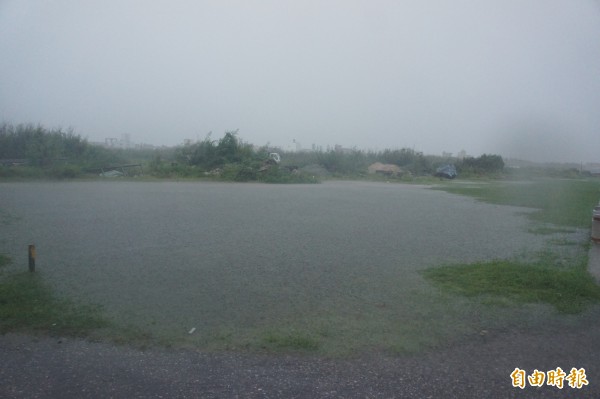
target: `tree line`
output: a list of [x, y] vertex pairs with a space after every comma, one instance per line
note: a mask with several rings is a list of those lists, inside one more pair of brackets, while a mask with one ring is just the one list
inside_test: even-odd
[[[57, 177], [75, 177], [105, 165], [124, 162], [124, 158], [117, 153], [96, 145], [92, 145], [69, 129], [65, 131], [59, 128], [55, 129], [48, 129], [40, 125], [24, 124], [15, 125], [4, 123], [0, 126], [0, 161], [2, 165], [1, 176], [9, 176], [13, 175], [38, 177], [45, 175]], [[18, 170], [9, 166], [14, 164], [20, 164]]]
[[[433, 175], [438, 167], [450, 163], [455, 165], [460, 175], [467, 176], [501, 174], [505, 168], [502, 156], [489, 154], [461, 159], [427, 155], [409, 148], [391, 149], [376, 152], [351, 149], [329, 148], [323, 151], [288, 152], [267, 146], [256, 147], [240, 139], [237, 131], [228, 131], [219, 139], [214, 139], [209, 135], [200, 141], [172, 148], [152, 151], [111, 149], [91, 144], [71, 130], [47, 129], [39, 125], [13, 125], [5, 123], [0, 126], [0, 158], [5, 166], [0, 166], [0, 176], [23, 175], [23, 171], [38, 170], [55, 177], [74, 177], [94, 172], [99, 168], [122, 163], [138, 162], [144, 164], [145, 172], [160, 177], [214, 177], [227, 180], [248, 181], [296, 181], [311, 180], [307, 177], [317, 168], [327, 175], [336, 176], [360, 177], [366, 175], [369, 165], [376, 162], [398, 165], [401, 169], [403, 177]], [[24, 160], [29, 168], [12, 168], [8, 165], [13, 160]], [[270, 152], [278, 152], [282, 159], [281, 164], [274, 163], [269, 157]], [[311, 170], [305, 174], [302, 170]]]

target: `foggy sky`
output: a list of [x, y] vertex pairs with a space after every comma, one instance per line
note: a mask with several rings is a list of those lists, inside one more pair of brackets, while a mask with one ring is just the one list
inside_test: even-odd
[[180, 145], [184, 139], [203, 139], [209, 131], [218, 139], [225, 131], [239, 129], [239, 137], [253, 144], [289, 147], [294, 139], [304, 147], [338, 145], [362, 149], [413, 148], [431, 155], [464, 150], [471, 155], [491, 153], [534, 160], [600, 162], [600, 2], [593, 0], [395, 0], [149, 1], [0, 0], [0, 122], [42, 124], [49, 128], [69, 128], [93, 142], [130, 133], [132, 141], [160, 145]]

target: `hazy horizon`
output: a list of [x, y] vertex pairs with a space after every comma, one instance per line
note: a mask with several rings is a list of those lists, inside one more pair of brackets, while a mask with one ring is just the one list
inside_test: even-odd
[[253, 144], [293, 148], [294, 140], [307, 150], [313, 145], [378, 150], [389, 148], [413, 148], [426, 154], [457, 153], [464, 149], [468, 155], [493, 154], [536, 161], [600, 163], [600, 2], [595, 0], [386, 1], [169, 1], [28, 1], [6, 0], [0, 2], [0, 122], [41, 124], [49, 128], [71, 128], [93, 143], [128, 134], [133, 142], [172, 146], [203, 138], [211, 131], [213, 139], [238, 128], [241, 139]]

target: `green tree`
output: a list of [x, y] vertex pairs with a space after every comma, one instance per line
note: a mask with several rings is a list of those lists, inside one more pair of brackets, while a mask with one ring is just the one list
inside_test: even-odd
[[479, 174], [494, 173], [498, 173], [503, 171], [504, 167], [504, 161], [500, 155], [484, 154], [477, 158], [471, 157], [465, 158], [457, 165], [460, 173], [474, 173]]
[[219, 140], [217, 147], [217, 153], [220, 158], [226, 163], [235, 163], [241, 161], [239, 152], [240, 148], [240, 144], [236, 136], [238, 131], [229, 131], [225, 133], [224, 137]]

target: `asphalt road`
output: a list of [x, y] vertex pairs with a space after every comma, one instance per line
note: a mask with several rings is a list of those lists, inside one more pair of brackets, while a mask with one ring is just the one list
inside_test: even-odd
[[[597, 319], [586, 330], [570, 331], [545, 331], [524, 334], [516, 332], [499, 333], [446, 349], [412, 356], [391, 356], [373, 353], [347, 359], [331, 359], [297, 355], [266, 355], [235, 353], [205, 353], [193, 351], [159, 349], [141, 350], [76, 340], [9, 335], [0, 336], [0, 397], [5, 398], [447, 398], [600, 398], [600, 328]], [[554, 386], [532, 387], [528, 383], [524, 389], [514, 387], [510, 375], [517, 367], [530, 375], [534, 370], [551, 371], [558, 367], [568, 374], [572, 368], [584, 369], [588, 385], [572, 388], [565, 379], [562, 390]]]

